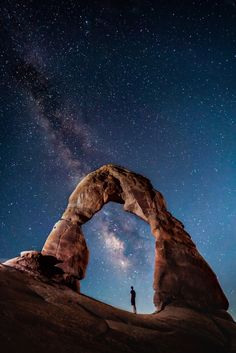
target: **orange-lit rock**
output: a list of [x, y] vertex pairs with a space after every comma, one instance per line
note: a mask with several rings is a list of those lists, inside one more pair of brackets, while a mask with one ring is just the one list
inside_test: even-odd
[[132, 213], [149, 223], [152, 233], [156, 239], [154, 283], [154, 303], [158, 309], [169, 303], [182, 303], [191, 307], [214, 309], [228, 309], [228, 302], [222, 290], [214, 273], [198, 251], [190, 236], [184, 229], [183, 224], [168, 212], [164, 199], [160, 192], [154, 189], [149, 180], [142, 176], [115, 165], [106, 165], [87, 175], [78, 185], [70, 197], [68, 205], [60, 220], [55, 226], [47, 239], [42, 251], [42, 255], [50, 255], [61, 261], [56, 266], [62, 269], [65, 274], [80, 279], [84, 278], [88, 260], [88, 251], [81, 227], [86, 222], [108, 202], [113, 201], [123, 204], [124, 210]]

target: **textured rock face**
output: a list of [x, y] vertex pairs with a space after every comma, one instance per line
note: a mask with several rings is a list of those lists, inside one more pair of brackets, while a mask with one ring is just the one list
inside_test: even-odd
[[152, 233], [156, 239], [154, 283], [154, 304], [159, 308], [163, 307], [168, 303], [183, 303], [197, 308], [220, 309], [228, 309], [228, 302], [212, 270], [197, 250], [189, 234], [185, 231], [182, 223], [175, 218], [167, 211], [164, 199], [160, 192], [154, 189], [148, 179], [120, 167], [112, 165], [106, 165], [86, 176], [78, 185], [70, 197], [68, 205], [60, 221], [55, 225], [42, 250], [42, 255], [53, 256], [61, 262], [55, 266], [63, 270], [66, 275], [80, 279], [84, 278], [88, 260], [88, 251], [81, 227], [86, 222], [108, 202], [113, 201], [123, 204], [124, 210], [132, 213], [149, 223]]
[[215, 312], [207, 313], [194, 309], [176, 306], [171, 304], [158, 314], [139, 314], [135, 315], [126, 311], [115, 308], [81, 294], [76, 293], [67, 287], [58, 284], [43, 277], [36, 277], [9, 267], [0, 265], [0, 312], [1, 316], [0, 325], [0, 332], [1, 352], [12, 353], [20, 352], [39, 353], [45, 352], [50, 353], [155, 353], [236, 353], [236, 324], [225, 311], [217, 310]]

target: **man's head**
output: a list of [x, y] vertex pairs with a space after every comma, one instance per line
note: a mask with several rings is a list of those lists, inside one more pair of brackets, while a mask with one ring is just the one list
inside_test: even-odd
[[133, 286], [131, 286], [131, 289], [133, 289]]

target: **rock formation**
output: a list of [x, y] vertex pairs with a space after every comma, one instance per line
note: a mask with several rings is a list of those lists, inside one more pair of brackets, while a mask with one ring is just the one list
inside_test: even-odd
[[75, 292], [66, 286], [56, 283], [43, 276], [39, 277], [4, 265], [0, 265], [0, 342], [1, 352], [8, 353], [40, 353], [44, 352], [51, 353], [156, 353], [236, 353], [236, 325], [228, 313], [223, 310], [216, 310], [210, 313], [204, 313], [199, 310], [169, 304], [159, 314], [139, 314], [135, 315], [126, 311], [115, 308], [81, 294]]
[[221, 309], [227, 310], [228, 302], [222, 290], [214, 273], [198, 251], [190, 236], [184, 229], [183, 224], [168, 212], [164, 199], [160, 192], [154, 189], [149, 180], [142, 176], [115, 165], [106, 165], [87, 175], [78, 185], [70, 197], [68, 205], [62, 217], [54, 227], [47, 239], [42, 251], [42, 255], [54, 257], [60, 262], [54, 266], [60, 268], [67, 277], [73, 283], [84, 278], [88, 260], [88, 251], [81, 227], [86, 222], [107, 203], [111, 201], [123, 204], [124, 210], [132, 213], [149, 223], [152, 233], [156, 239], [154, 283], [154, 303], [159, 310], [169, 303], [183, 303], [194, 308]]
[[[44, 351], [51, 353], [79, 352], [84, 353], [165, 353], [169, 352], [182, 353], [236, 353], [236, 324], [227, 312], [228, 302], [212, 270], [199, 253], [182, 223], [175, 218], [168, 212], [162, 195], [153, 188], [149, 180], [118, 166], [107, 165], [86, 176], [79, 184], [69, 198], [69, 203], [62, 217], [55, 225], [48, 237], [42, 251], [23, 251], [19, 257], [9, 260], [0, 266], [0, 338], [2, 352], [26, 352], [40, 353]], [[148, 223], [156, 240], [155, 255], [154, 290], [154, 304], [162, 310], [154, 314], [136, 315], [117, 309], [81, 294], [79, 290], [79, 281], [85, 277], [89, 254], [82, 231], [82, 225], [86, 222], [109, 201], [119, 202], [124, 205], [124, 210], [134, 213]]]

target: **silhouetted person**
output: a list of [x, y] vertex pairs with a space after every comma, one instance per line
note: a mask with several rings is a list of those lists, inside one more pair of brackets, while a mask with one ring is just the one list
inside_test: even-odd
[[131, 298], [131, 304], [133, 307], [133, 311], [136, 315], [137, 312], [136, 309], [136, 293], [134, 289], [133, 290], [133, 286], [131, 286], [131, 292], [130, 290]]

